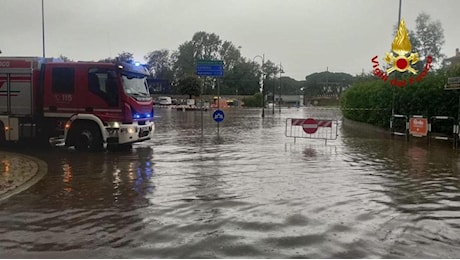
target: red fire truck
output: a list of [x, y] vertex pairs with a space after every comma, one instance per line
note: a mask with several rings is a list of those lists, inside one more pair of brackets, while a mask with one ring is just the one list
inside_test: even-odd
[[102, 150], [106, 147], [129, 147], [132, 143], [144, 141], [152, 138], [155, 126], [153, 120], [153, 102], [147, 87], [146, 78], [149, 74], [146, 67], [125, 63], [71, 62], [59, 62], [52, 59], [46, 59], [34, 57], [0, 57], [0, 142], [14, 141], [43, 140], [48, 144], [72, 146], [79, 150]]

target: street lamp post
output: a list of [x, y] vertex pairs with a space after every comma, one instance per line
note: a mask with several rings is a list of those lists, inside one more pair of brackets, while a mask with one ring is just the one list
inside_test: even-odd
[[[398, 17], [398, 24], [397, 22], [398, 29], [400, 24], [401, 18], [401, 10], [402, 0], [399, 0]], [[393, 88], [393, 96], [392, 105], [392, 109], [391, 114], [392, 112], [392, 118], [395, 114], [395, 88]], [[397, 80], [398, 74], [398, 73], [395, 73], [395, 77]], [[391, 119], [390, 122], [390, 127], [392, 124], [392, 120], [394, 119]]]
[[279, 74], [280, 72], [279, 81], [279, 97], [278, 101], [279, 109], [279, 113], [281, 113], [281, 103], [282, 91], [281, 78], [281, 74], [284, 73], [283, 68], [281, 62], [280, 65], [280, 70]]
[[265, 115], [264, 110], [265, 105], [264, 88], [264, 72], [263, 68], [264, 64], [264, 53], [262, 56], [258, 55], [256, 55], [253, 59], [253, 61], [258, 57], [262, 59], [261, 72], [261, 78], [259, 82], [261, 94], [262, 94], [262, 112], [261, 116], [263, 119]]
[[43, 54], [43, 58], [45, 58], [45, 36], [44, 19], [44, 0], [41, 0], [42, 22], [42, 40]]

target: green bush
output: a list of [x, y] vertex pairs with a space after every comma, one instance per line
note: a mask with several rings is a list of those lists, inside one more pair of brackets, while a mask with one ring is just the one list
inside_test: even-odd
[[261, 107], [262, 105], [262, 97], [261, 93], [257, 93], [250, 97], [246, 97], [242, 99], [243, 105], [246, 107]]
[[[389, 123], [392, 113], [392, 108], [394, 108], [394, 114], [399, 114], [408, 116], [417, 115], [421, 115], [429, 118], [432, 116], [450, 116], [458, 119], [460, 90], [445, 90], [444, 87], [448, 77], [460, 76], [460, 66], [456, 66], [449, 69], [443, 69], [436, 72], [430, 72], [422, 81], [409, 84], [405, 87], [395, 87], [390, 84], [391, 78], [386, 82], [379, 79], [356, 83], [344, 92], [340, 100], [340, 104], [344, 117], [356, 121], [363, 122], [382, 127], [389, 127]], [[409, 80], [407, 76], [400, 76], [400, 80]]]

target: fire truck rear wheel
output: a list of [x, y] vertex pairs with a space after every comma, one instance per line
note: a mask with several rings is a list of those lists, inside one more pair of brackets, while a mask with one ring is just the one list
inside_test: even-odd
[[80, 151], [98, 151], [103, 149], [103, 143], [101, 133], [97, 126], [96, 126], [92, 124], [82, 124], [78, 126], [77, 125], [76, 133], [76, 137], [75, 148]]

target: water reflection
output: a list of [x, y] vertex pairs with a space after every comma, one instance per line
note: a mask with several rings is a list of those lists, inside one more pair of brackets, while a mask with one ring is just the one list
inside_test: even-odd
[[428, 148], [424, 148], [417, 146], [410, 146], [407, 151], [408, 159], [409, 163], [411, 164], [409, 168], [410, 169], [410, 173], [414, 175], [415, 176], [426, 176], [427, 162]]
[[[450, 144], [444, 144], [434, 147], [415, 141], [407, 143], [403, 140], [394, 140], [390, 142], [381, 142], [379, 138], [372, 141], [355, 138], [347, 138], [344, 142], [359, 159], [353, 162], [368, 167], [370, 174], [377, 174], [382, 180], [373, 191], [381, 193], [386, 197], [380, 197], [374, 201], [386, 206], [392, 211], [391, 217], [377, 233], [384, 233], [379, 238], [385, 243], [390, 242], [391, 248], [387, 254], [392, 257], [416, 256], [421, 257], [450, 257], [458, 245], [456, 241], [460, 218], [456, 213], [460, 207], [460, 198], [458, 192], [460, 188], [457, 152], [452, 149]], [[352, 137], [352, 133], [347, 133]]]
[[106, 153], [102, 154], [88, 153], [78, 153], [71, 150], [53, 151], [42, 154], [42, 158], [47, 159], [49, 166], [49, 171], [43, 180], [25, 192], [11, 198], [6, 205], [2, 205], [3, 212], [0, 216], [1, 251], [0, 256], [7, 256], [11, 255], [28, 256], [26, 252], [30, 251], [35, 252], [32, 256], [40, 256], [49, 257], [48, 252], [70, 251], [85, 248], [90, 250], [107, 247], [122, 247], [138, 243], [125, 235], [137, 230], [141, 230], [145, 226], [136, 211], [149, 205], [149, 201], [145, 197], [154, 192], [155, 187], [152, 180], [154, 174], [153, 163], [153, 149], [149, 147], [141, 147], [127, 153]]
[[72, 175], [72, 171], [71, 167], [68, 163], [64, 163], [63, 166], [63, 181], [66, 185], [64, 188], [64, 190], [68, 193], [70, 193], [72, 190], [71, 185]]
[[[96, 199], [99, 201], [97, 207], [104, 206], [109, 207], [113, 204], [115, 205], [120, 204], [127, 205], [132, 203], [131, 199], [142, 197], [149, 193], [153, 192], [154, 186], [151, 180], [154, 172], [153, 165], [153, 149], [149, 147], [142, 147], [134, 150], [128, 153], [105, 153], [101, 154], [91, 153], [79, 153], [70, 150], [66, 151], [62, 151], [59, 155], [59, 164], [52, 165], [49, 169], [52, 179], [57, 173], [61, 175], [62, 184], [52, 186], [56, 193], [50, 193], [49, 196], [67, 196], [68, 200], [75, 204], [82, 203], [79, 206], [85, 207], [85, 201]], [[56, 152], [52, 152], [44, 156], [52, 158], [57, 156]]]

